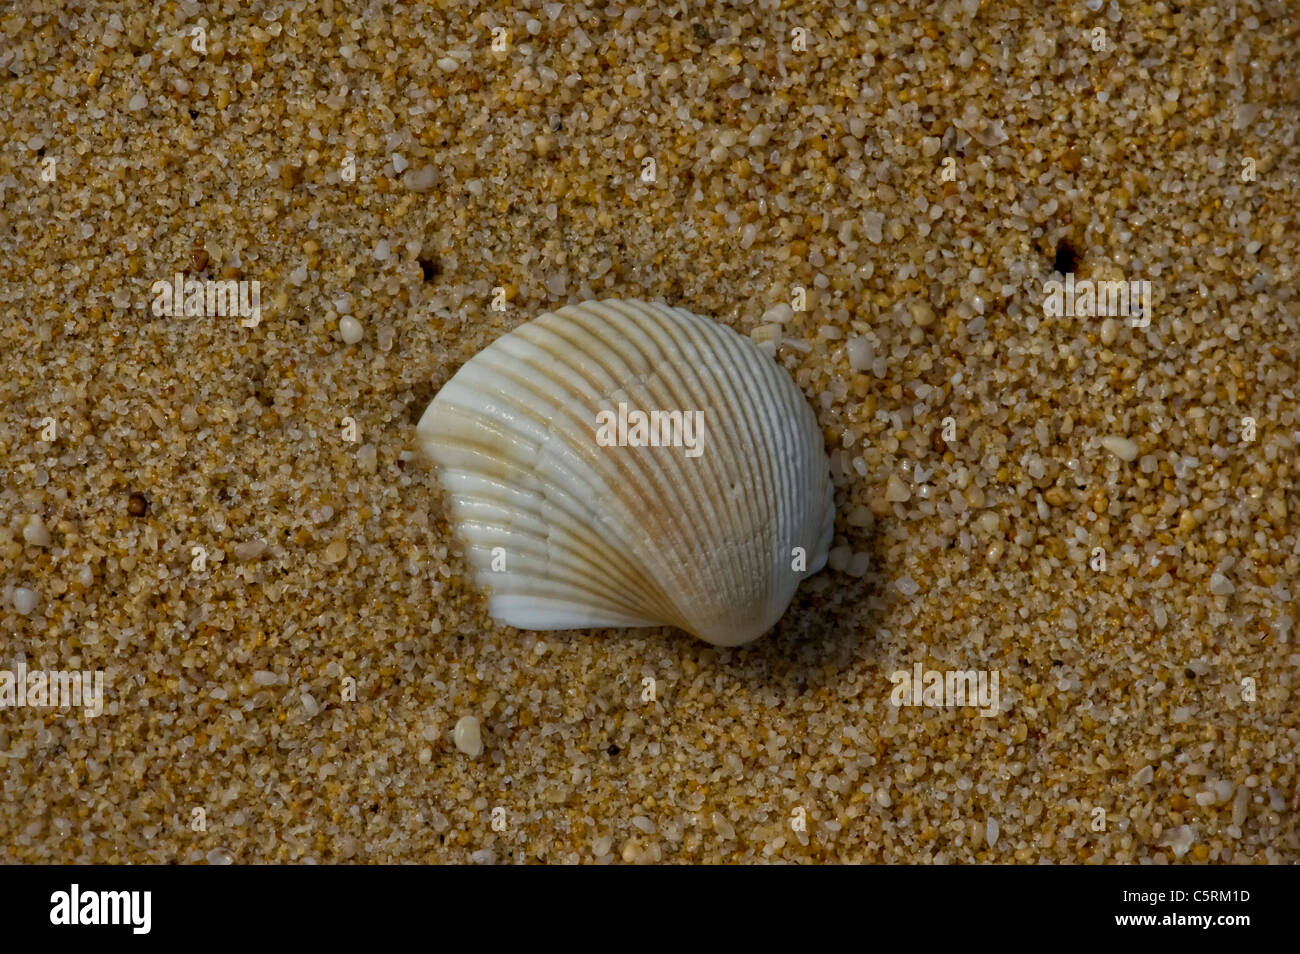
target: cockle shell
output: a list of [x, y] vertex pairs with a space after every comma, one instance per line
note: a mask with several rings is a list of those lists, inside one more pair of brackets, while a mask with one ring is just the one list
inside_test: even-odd
[[[436, 395], [417, 426], [421, 446], [434, 463], [477, 581], [490, 591], [489, 612], [500, 623], [535, 630], [673, 625], [718, 646], [741, 645], [767, 632], [784, 613], [801, 579], [823, 568], [832, 536], [835, 503], [821, 431], [803, 395], [784, 370], [748, 339], [709, 319], [664, 304], [608, 300], [561, 307], [504, 335], [467, 362]], [[635, 429], [636, 413], [661, 412], [648, 431]], [[665, 446], [633, 446], [657, 435]], [[669, 412], [681, 412], [679, 429]]]

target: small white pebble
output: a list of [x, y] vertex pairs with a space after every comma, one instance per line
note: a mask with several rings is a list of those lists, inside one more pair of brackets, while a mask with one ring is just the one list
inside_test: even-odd
[[1165, 842], [1173, 851], [1176, 858], [1182, 858], [1191, 847], [1195, 838], [1195, 833], [1191, 826], [1183, 825], [1168, 831]]
[[351, 316], [343, 316], [339, 322], [339, 330], [342, 340], [349, 345], [356, 344], [362, 340], [364, 332], [361, 324], [358, 320]]
[[309, 717], [314, 717], [319, 713], [320, 707], [314, 698], [310, 693], [304, 692], [300, 695], [304, 710]]
[[884, 217], [882, 213], [870, 211], [863, 214], [863, 222], [864, 232], [868, 240], [874, 244], [878, 244], [882, 241]]
[[911, 495], [910, 488], [895, 474], [891, 474], [887, 482], [886, 488], [885, 499], [890, 502], [904, 502], [910, 499]]
[[1249, 805], [1249, 790], [1243, 785], [1237, 787], [1233, 805], [1232, 824], [1239, 827], [1243, 824], [1246, 819]]
[[250, 540], [241, 542], [234, 547], [233, 552], [234, 557], [240, 561], [248, 561], [257, 559], [266, 551], [266, 544], [260, 540]]
[[436, 65], [442, 70], [449, 73], [454, 72], [459, 68], [459, 62], [455, 59], [449, 56], [445, 56], [440, 58], [436, 61]]
[[425, 192], [432, 188], [437, 178], [437, 168], [433, 164], [411, 169], [403, 176], [402, 181], [408, 189], [414, 192]]
[[263, 670], [258, 670], [253, 673], [252, 680], [255, 685], [260, 686], [268, 686], [276, 684], [278, 680], [277, 674], [271, 671]]
[[39, 594], [28, 587], [15, 587], [11, 594], [14, 608], [20, 615], [28, 615], [33, 612], [39, 601]]
[[377, 454], [376, 449], [373, 444], [366, 443], [359, 448], [356, 456], [358, 468], [362, 473], [375, 473], [377, 465]]
[[1116, 341], [1118, 334], [1118, 325], [1113, 318], [1106, 318], [1101, 325], [1100, 334], [1100, 338], [1103, 344], [1108, 346], [1112, 344]]
[[865, 576], [869, 569], [870, 565], [870, 554], [866, 552], [856, 552], [852, 557], [847, 567], [847, 573], [851, 576], [857, 578]]
[[729, 840], [735, 837], [735, 829], [730, 820], [720, 813], [715, 811], [711, 816], [711, 823], [714, 830], [724, 841]]
[[762, 321], [766, 323], [772, 323], [783, 324], [790, 321], [794, 315], [793, 309], [788, 303], [782, 302], [767, 309], [762, 316]]
[[986, 823], [985, 837], [986, 843], [991, 849], [996, 843], [1000, 833], [1000, 825], [996, 818], [989, 818]]
[[1137, 458], [1139, 450], [1138, 445], [1133, 441], [1125, 437], [1111, 435], [1102, 438], [1101, 443], [1104, 448], [1115, 456], [1127, 462], [1131, 462]]
[[23, 528], [23, 537], [25, 542], [32, 546], [47, 547], [51, 542], [51, 538], [47, 528], [39, 514], [32, 514]]
[[858, 372], [869, 370], [873, 365], [875, 360], [874, 350], [869, 339], [861, 337], [848, 338], [846, 346], [850, 364], [853, 371]]
[[454, 743], [459, 750], [472, 758], [477, 758], [483, 751], [479, 721], [474, 716], [464, 716], [458, 720], [454, 728], [453, 735]]
[[899, 592], [905, 596], [912, 596], [919, 592], [920, 587], [909, 575], [905, 575], [896, 581], [895, 585]]
[[143, 109], [147, 106], [148, 102], [146, 95], [142, 92], [137, 92], [131, 99], [128, 104], [129, 111], [138, 111]]
[[1216, 572], [1211, 575], [1209, 588], [1212, 594], [1219, 596], [1231, 596], [1235, 591], [1235, 587], [1233, 583], [1221, 573]]

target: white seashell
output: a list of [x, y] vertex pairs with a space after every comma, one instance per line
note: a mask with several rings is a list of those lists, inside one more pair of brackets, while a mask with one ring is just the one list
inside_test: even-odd
[[[751, 342], [728, 328], [680, 308], [637, 301], [608, 300], [567, 306], [546, 314], [503, 336], [466, 363], [438, 393], [417, 425], [421, 445], [435, 464], [478, 582], [490, 589], [489, 613], [502, 623], [530, 630], [673, 625], [715, 645], [741, 645], [767, 632], [784, 613], [800, 580], [823, 568], [832, 536], [835, 504], [821, 431], [803, 395], [783, 369]], [[637, 411], [649, 416], [650, 430], [637, 429]], [[661, 446], [632, 446], [658, 436]], [[620, 404], [627, 426], [619, 430]]]

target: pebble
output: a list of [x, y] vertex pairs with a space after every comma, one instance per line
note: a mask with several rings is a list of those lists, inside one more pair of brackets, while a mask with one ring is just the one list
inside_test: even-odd
[[896, 474], [891, 474], [888, 479], [886, 487], [885, 499], [890, 502], [907, 502], [911, 497], [911, 491], [907, 484]]
[[1138, 445], [1129, 438], [1111, 435], [1102, 438], [1101, 443], [1104, 448], [1119, 459], [1130, 462], [1137, 458], [1139, 451]]
[[866, 575], [870, 567], [871, 559], [870, 554], [866, 552], [856, 552], [852, 557], [848, 564], [846, 570], [849, 575], [856, 578], [860, 578]]
[[434, 185], [437, 180], [437, 167], [433, 165], [426, 165], [416, 168], [411, 168], [402, 176], [402, 183], [411, 191], [421, 193], [429, 191]]
[[324, 550], [323, 558], [327, 564], [337, 564], [345, 560], [348, 555], [349, 549], [348, 542], [344, 539], [338, 538], [331, 541]]
[[863, 223], [864, 233], [868, 240], [874, 244], [879, 244], [883, 238], [884, 215], [878, 212], [870, 211], [863, 214]]
[[1233, 801], [1232, 824], [1239, 827], [1244, 823], [1247, 817], [1250, 800], [1250, 791], [1245, 785], [1237, 786]]
[[1107, 317], [1102, 323], [1100, 331], [1100, 338], [1103, 344], [1108, 346], [1112, 344], [1117, 340], [1119, 327], [1117, 322], [1112, 318]]
[[367, 443], [358, 448], [357, 455], [357, 465], [360, 472], [368, 474], [374, 473], [377, 468], [377, 450], [373, 444]]
[[50, 545], [51, 537], [43, 520], [39, 514], [31, 514], [23, 528], [23, 537], [25, 542], [32, 546], [45, 547]]
[[471, 758], [477, 758], [483, 751], [480, 728], [480, 724], [477, 718], [468, 715], [460, 718], [454, 728], [453, 737], [456, 748]]
[[39, 601], [39, 594], [31, 588], [19, 586], [14, 588], [12, 592], [12, 600], [14, 608], [21, 615], [30, 615], [35, 609]]
[[1231, 596], [1235, 591], [1235, 587], [1233, 583], [1221, 573], [1216, 572], [1211, 574], [1209, 588], [1211, 593], [1217, 596]]
[[362, 340], [364, 333], [361, 323], [355, 318], [351, 316], [343, 316], [339, 321], [339, 330], [342, 340], [349, 345], [354, 345], [358, 343]]
[[735, 836], [735, 828], [731, 821], [725, 816], [719, 812], [714, 811], [711, 816], [711, 823], [713, 828], [717, 835], [725, 841], [731, 841]]
[[233, 554], [236, 560], [243, 562], [255, 560], [262, 556], [266, 549], [266, 543], [260, 540], [241, 541], [234, 547]]
[[855, 371], [861, 372], [869, 370], [873, 366], [875, 359], [873, 348], [869, 339], [860, 337], [847, 338], [846, 346], [851, 368]]
[[916, 326], [923, 328], [928, 328], [933, 325], [936, 317], [933, 309], [927, 302], [921, 301], [914, 301], [909, 306], [909, 311]]
[[793, 318], [795, 313], [792, 307], [787, 303], [781, 302], [772, 306], [765, 311], [762, 317], [762, 322], [767, 323], [774, 323], [780, 325], [790, 322]]

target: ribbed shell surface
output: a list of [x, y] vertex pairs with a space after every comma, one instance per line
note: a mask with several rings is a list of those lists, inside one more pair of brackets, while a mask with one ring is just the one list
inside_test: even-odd
[[[707, 318], [661, 304], [611, 300], [562, 307], [505, 334], [466, 363], [439, 392], [417, 426], [422, 447], [434, 463], [478, 582], [490, 589], [489, 612], [500, 621], [526, 630], [673, 625], [716, 645], [737, 645], [763, 635], [785, 611], [800, 580], [825, 565], [835, 512], [827, 458], [815, 416], [788, 374], [749, 340]], [[597, 441], [599, 412], [618, 414], [621, 403], [630, 411], [704, 412], [697, 457], [682, 446], [606, 446]], [[796, 547], [805, 551], [806, 569], [796, 569]]]

